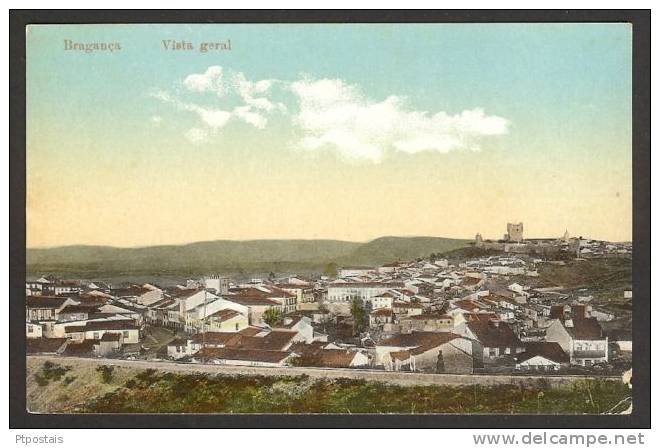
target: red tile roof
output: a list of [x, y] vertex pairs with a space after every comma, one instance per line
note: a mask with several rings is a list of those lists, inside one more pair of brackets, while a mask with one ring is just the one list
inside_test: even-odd
[[132, 330], [139, 329], [139, 326], [132, 320], [125, 320], [94, 321], [87, 321], [84, 325], [74, 325], [65, 327], [65, 332], [68, 333], [88, 331], [117, 330]]
[[56, 309], [62, 306], [69, 299], [68, 297], [46, 296], [28, 296], [26, 302], [26, 307], [34, 309]]
[[88, 313], [86, 314], [97, 312], [99, 311], [99, 306], [94, 304], [81, 304], [79, 305], [67, 305], [60, 311], [60, 315], [70, 313]]
[[467, 276], [462, 279], [461, 284], [461, 285], [466, 286], [472, 286], [476, 285], [482, 281], [483, 279], [480, 278]]
[[562, 321], [566, 330], [571, 336], [573, 339], [582, 340], [599, 340], [604, 339], [602, 328], [596, 318], [588, 318], [584, 319], [572, 319], [572, 327], [566, 325], [567, 320]]
[[525, 344], [525, 351], [517, 356], [517, 362], [522, 362], [531, 359], [537, 355], [558, 363], [568, 363], [569, 359], [568, 354], [566, 354], [559, 344], [554, 342], [529, 342]]
[[468, 328], [472, 331], [478, 341], [485, 347], [522, 347], [522, 343], [514, 333], [510, 326], [504, 322], [494, 321], [486, 321], [481, 320], [477, 321], [472, 321], [467, 323]]
[[344, 368], [349, 367], [358, 352], [339, 349], [324, 349], [317, 352], [318, 365], [322, 367]]
[[192, 336], [193, 343], [200, 344], [204, 343], [210, 345], [225, 345], [232, 341], [236, 341], [240, 339], [240, 335], [236, 333], [218, 332], [208, 332], [204, 333], [198, 333]]
[[282, 351], [276, 351], [249, 349], [225, 348], [211, 348], [207, 347], [197, 352], [194, 357], [199, 359], [204, 358], [249, 361], [255, 362], [274, 363], [279, 364], [292, 354], [290, 352]]
[[234, 310], [228, 309], [223, 309], [209, 315], [208, 317], [211, 318], [222, 321], [225, 321], [241, 315], [241, 314]]

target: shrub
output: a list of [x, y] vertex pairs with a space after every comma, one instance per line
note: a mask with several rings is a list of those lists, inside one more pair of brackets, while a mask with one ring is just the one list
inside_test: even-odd
[[114, 370], [113, 366], [102, 365], [97, 367], [96, 371], [100, 373], [103, 383], [109, 383], [112, 379]]
[[34, 375], [35, 379], [35, 380], [38, 386], [42, 387], [47, 385], [49, 382], [49, 380], [41, 375], [41, 374], [38, 373]]
[[46, 384], [51, 380], [55, 381], [59, 381], [70, 369], [68, 366], [64, 367], [49, 361], [44, 362], [40, 376], [45, 380]]

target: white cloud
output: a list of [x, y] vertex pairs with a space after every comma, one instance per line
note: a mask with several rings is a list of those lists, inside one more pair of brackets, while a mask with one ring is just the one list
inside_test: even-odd
[[242, 72], [226, 72], [221, 66], [210, 66], [202, 73], [191, 74], [184, 78], [182, 83], [187, 91], [195, 93], [211, 93], [219, 98], [225, 108], [211, 107], [190, 101], [183, 101], [163, 89], [151, 95], [163, 102], [172, 104], [181, 110], [196, 113], [201, 121], [200, 125], [216, 130], [222, 129], [233, 117], [259, 129], [265, 128], [268, 121], [268, 115], [276, 111], [287, 112], [284, 104], [271, 101], [269, 95], [272, 87], [277, 81], [268, 79], [255, 81], [249, 81]]
[[264, 129], [267, 123], [267, 119], [261, 114], [253, 111], [250, 106], [242, 106], [234, 109], [233, 114], [237, 117], [259, 129]]
[[482, 109], [467, 110], [455, 115], [439, 112], [433, 114], [423, 111], [410, 110], [403, 97], [393, 95], [380, 102], [367, 99], [360, 91], [358, 87], [337, 79], [327, 79], [315, 80], [305, 79], [291, 83], [291, 89], [299, 101], [299, 110], [293, 121], [306, 134], [299, 143], [300, 147], [309, 150], [334, 148], [346, 159], [380, 161], [388, 151], [399, 151], [409, 153], [428, 151], [447, 152], [458, 149], [478, 150], [480, 141], [484, 136], [502, 135], [508, 132], [509, 121], [501, 117], [486, 115]]
[[221, 95], [224, 93], [225, 89], [223, 82], [223, 69], [219, 66], [210, 66], [203, 74], [192, 74], [186, 77], [183, 82], [185, 87], [192, 91], [201, 92], [213, 91], [217, 94]]
[[[234, 118], [259, 129], [265, 129], [272, 113], [288, 114], [291, 125], [302, 132], [295, 146], [311, 151], [330, 149], [336, 151], [345, 159], [379, 162], [390, 152], [418, 153], [424, 151], [447, 152], [460, 149], [479, 150], [481, 141], [486, 137], [507, 134], [510, 121], [498, 116], [487, 115], [483, 109], [475, 108], [452, 115], [442, 111], [432, 113], [412, 109], [404, 97], [392, 95], [380, 101], [367, 98], [358, 87], [339, 79], [316, 79], [305, 78], [292, 82], [270, 79], [251, 81], [242, 72], [228, 71], [219, 66], [211, 66], [202, 73], [191, 74], [182, 81], [186, 92], [197, 93], [211, 93], [212, 97], [207, 99], [213, 106], [182, 100], [165, 91], [159, 91], [151, 95], [161, 101], [175, 105], [179, 109], [198, 115], [199, 123], [185, 135], [192, 141], [200, 142], [224, 127]], [[273, 99], [276, 94], [287, 95], [289, 107]]]
[[158, 99], [163, 102], [172, 104], [179, 109], [197, 114], [202, 123], [209, 128], [216, 130], [223, 128], [228, 122], [232, 116], [231, 112], [220, 109], [212, 108], [198, 105], [193, 103], [181, 101], [165, 91], [160, 90], [152, 94], [153, 97]]
[[151, 122], [153, 126], [158, 127], [161, 125], [162, 121], [162, 117], [160, 116], [153, 116], [150, 118], [150, 122]]
[[222, 110], [207, 108], [202, 107], [194, 105], [190, 105], [190, 110], [196, 112], [204, 123], [208, 126], [215, 129], [219, 129], [224, 127], [232, 116], [232, 113]]

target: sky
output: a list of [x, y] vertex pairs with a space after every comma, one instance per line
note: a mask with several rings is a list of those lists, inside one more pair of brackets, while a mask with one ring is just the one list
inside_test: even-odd
[[[508, 222], [524, 222], [526, 237], [558, 237], [568, 230], [571, 235], [619, 241], [632, 239], [631, 27], [625, 24], [254, 24], [196, 25], [33, 25], [27, 29], [27, 247], [87, 244], [129, 247], [223, 239], [333, 239], [365, 241], [384, 236], [423, 236], [501, 238]], [[119, 43], [120, 49], [100, 51], [65, 50], [65, 40], [78, 43]], [[200, 51], [201, 42], [229, 43], [232, 49]], [[169, 40], [190, 42], [192, 50], [171, 50], [162, 43]]]

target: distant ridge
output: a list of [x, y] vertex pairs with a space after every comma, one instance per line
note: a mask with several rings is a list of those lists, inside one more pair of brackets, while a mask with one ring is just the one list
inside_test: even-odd
[[190, 243], [181, 245], [169, 245], [129, 248], [78, 245], [49, 248], [27, 248], [27, 275], [47, 273], [67, 274], [84, 278], [130, 275], [190, 275], [214, 272], [220, 273], [277, 272], [308, 272], [322, 269], [329, 262], [348, 265], [360, 264], [373, 265], [399, 260], [403, 261], [449, 251], [467, 246], [469, 240], [434, 237], [382, 237], [365, 243], [330, 240], [256, 240], [240, 241], [222, 240]]

